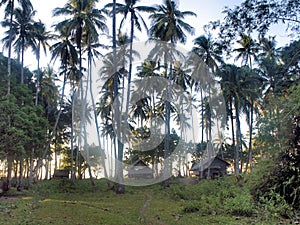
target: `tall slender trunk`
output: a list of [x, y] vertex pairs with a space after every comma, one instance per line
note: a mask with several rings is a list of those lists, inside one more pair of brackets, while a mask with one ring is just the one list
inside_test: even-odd
[[[132, 55], [133, 57], [132, 49], [133, 45], [134, 29], [134, 20], [132, 12], [131, 15], [131, 21], [130, 40], [130, 44], [129, 55], [130, 53], [129, 60], [129, 68], [127, 80], [127, 95], [125, 110], [125, 114], [124, 123], [127, 124], [129, 107], [130, 102], [130, 98], [131, 90], [130, 90], [132, 71], [132, 61], [133, 63]], [[119, 143], [119, 147], [118, 158], [119, 162], [121, 162], [123, 161], [124, 147], [125, 140], [123, 134], [122, 137], [121, 143]], [[123, 185], [120, 190], [121, 193], [125, 192], [125, 186]], [[123, 177], [123, 167], [122, 170], [122, 175], [120, 174], [120, 178], [121, 176]], [[128, 129], [127, 127], [124, 129]], [[122, 115], [122, 110], [121, 113]], [[123, 189], [124, 186], [124, 191]]]
[[33, 183], [33, 165], [34, 159], [33, 161], [34, 157], [34, 148], [32, 148], [30, 156], [29, 169], [29, 184]]
[[[237, 165], [236, 169], [237, 169], [236, 173], [239, 174], [241, 171], [240, 172], [239, 161], [243, 158], [239, 156], [242, 152], [242, 145], [241, 134], [240, 123], [239, 112], [239, 108], [238, 103], [235, 104], [236, 118], [236, 151], [237, 161]], [[241, 168], [242, 168], [242, 163], [240, 164]]]
[[[74, 185], [75, 181], [76, 166], [75, 168], [74, 165], [74, 124], [73, 126], [74, 120], [74, 116], [75, 118], [74, 111], [74, 106], [75, 108], [74, 102], [75, 92], [76, 94], [74, 82], [73, 80], [72, 88], [73, 92], [72, 95], [71, 99], [72, 97], [71, 103], [72, 107], [71, 112], [71, 122], [72, 120], [71, 129], [70, 141], [71, 153], [71, 185]], [[77, 151], [78, 153], [78, 148]]]
[[49, 170], [50, 160], [51, 159], [47, 158], [45, 164], [45, 173], [44, 180], [47, 180], [49, 176]]
[[130, 56], [129, 61], [129, 68], [127, 84], [127, 97], [126, 101], [125, 118], [125, 124], [128, 117], [129, 106], [130, 98], [130, 87], [131, 83], [132, 69], [132, 64], [133, 60], [132, 57], [133, 55], [132, 50], [133, 46], [134, 28], [134, 21], [133, 14], [131, 14], [131, 23], [130, 40], [130, 47], [129, 51]]
[[253, 133], [252, 135], [253, 131], [253, 124], [254, 108], [254, 103], [252, 99], [251, 98], [251, 103], [250, 116], [250, 120], [249, 137], [248, 157], [247, 160], [246, 169], [245, 173], [246, 172], [248, 171], [248, 167], [250, 166], [250, 170], [251, 172], [252, 164], [252, 141]]
[[231, 127], [232, 139], [232, 148], [234, 155], [234, 170], [235, 174], [238, 174], [239, 168], [239, 157], [236, 145], [235, 132], [234, 124], [233, 109], [232, 104], [232, 100], [230, 100], [230, 110], [229, 108], [230, 112]]
[[79, 139], [81, 143], [82, 131], [83, 133], [83, 144], [86, 154], [86, 160], [88, 168], [89, 178], [91, 182], [92, 185], [95, 186], [95, 184], [92, 173], [90, 163], [90, 158], [89, 147], [87, 139], [87, 132], [86, 127], [87, 123], [86, 120], [87, 114], [86, 110], [87, 106], [87, 97], [89, 84], [90, 72], [90, 56], [88, 56], [88, 70], [85, 89], [84, 91], [83, 80], [83, 76], [81, 79], [80, 85], [81, 105], [81, 118], [82, 118], [80, 122], [80, 130]]
[[[120, 131], [119, 127], [120, 125], [120, 116], [119, 108], [120, 104], [118, 98], [118, 81], [117, 83], [118, 77], [117, 71], [116, 52], [116, 0], [113, 0], [113, 21], [112, 25], [113, 39], [113, 55], [114, 75], [114, 101], [116, 104], [116, 108], [115, 119], [119, 120], [117, 122], [116, 120], [117, 126], [117, 130]], [[125, 187], [123, 183], [123, 168], [122, 164], [123, 158], [123, 148], [124, 148], [123, 144], [117, 137], [118, 149], [118, 162], [116, 170], [117, 182], [116, 189], [116, 193], [119, 194], [124, 194], [125, 192]]]
[[[165, 114], [166, 112], [165, 119], [166, 120], [165, 123], [166, 123], [165, 130], [164, 149], [164, 172], [163, 176], [164, 180], [162, 183], [162, 186], [165, 187], [169, 187], [169, 179], [168, 181], [170, 170], [169, 172], [169, 168], [170, 160], [169, 162], [170, 150], [170, 110], [171, 106], [170, 99], [171, 101], [170, 90], [170, 84], [168, 84], [167, 88], [166, 86], [167, 96], [166, 105]], [[166, 77], [168, 74], [168, 65], [166, 57], [164, 60], [165, 62], [165, 69]], [[170, 73], [169, 80], [171, 83], [172, 77], [172, 62], [170, 62]]]
[[[13, 16], [14, 4], [14, 0], [10, 0], [10, 3], [9, 3], [11, 7], [10, 10], [10, 24], [9, 39], [8, 58], [8, 66], [7, 85], [7, 96], [9, 96], [11, 92], [11, 57], [12, 39], [12, 30]], [[7, 187], [9, 190], [11, 186], [11, 182], [12, 164], [13, 158], [10, 153], [11, 152], [8, 152], [7, 157], [7, 179], [6, 184], [7, 182]], [[11, 127], [11, 118], [9, 115], [7, 119], [8, 121], [8, 127]]]
[[93, 92], [92, 67], [91, 63], [92, 63], [91, 57], [89, 57], [88, 62], [89, 68], [88, 68], [90, 80], [89, 81], [90, 89], [90, 93], [92, 104], [94, 116], [94, 120], [96, 128], [97, 134], [98, 147], [100, 152], [102, 162], [104, 173], [105, 178], [108, 178], [107, 170], [106, 165], [105, 159], [104, 148], [102, 150], [101, 144], [99, 128], [99, 125], [97, 116], [97, 111], [95, 102]]
[[[249, 140], [248, 151], [248, 155], [246, 164], [246, 168], [245, 173], [249, 172], [248, 171], [248, 167], [250, 166], [250, 170], [251, 172], [252, 164], [252, 146], [252, 138], [253, 126], [254, 106], [254, 102], [252, 98], [250, 96], [251, 101], [250, 112], [250, 118], [249, 135]], [[252, 69], [252, 62], [250, 54], [249, 56], [249, 64], [251, 71]]]
[[204, 102], [203, 89], [204, 88], [200, 87], [200, 91], [201, 105], [201, 145], [200, 149], [201, 153], [203, 153], [204, 141], [204, 107], [203, 109]]
[[[74, 80], [73, 79], [73, 84], [72, 91], [73, 89], [72, 100], [72, 115], [71, 134], [71, 166], [72, 164], [71, 173], [71, 185], [74, 185], [76, 177], [76, 169], [78, 165], [78, 175], [80, 179], [82, 178], [81, 171], [81, 166], [79, 161], [80, 153], [79, 154], [80, 150], [79, 147], [76, 152], [76, 157], [75, 166], [73, 169], [73, 164], [74, 164], [73, 160], [74, 154], [74, 132], [75, 114], [74, 110], [75, 112], [74, 98], [76, 93]], [[78, 22], [80, 23], [79, 26], [80, 26], [79, 31], [79, 37], [77, 41], [77, 46], [79, 50], [79, 79], [83, 78], [82, 77], [82, 47], [81, 43], [82, 37], [82, 22]]]
[[24, 84], [24, 56], [25, 46], [25, 42], [24, 37], [22, 37], [22, 41], [21, 54], [21, 84]]
[[12, 154], [9, 152], [7, 156], [7, 181], [8, 189], [10, 189], [11, 185], [12, 174], [13, 168], [13, 158], [14, 158]]
[[23, 170], [24, 172], [23, 163], [23, 158], [21, 155], [20, 159], [19, 172], [19, 178], [18, 187], [21, 188], [23, 187]]
[[38, 97], [40, 89], [40, 81], [41, 77], [40, 66], [40, 42], [38, 43], [37, 58], [37, 74], [36, 89], [35, 104], [37, 107], [38, 103]]
[[9, 95], [11, 91], [11, 57], [12, 41], [12, 37], [13, 31], [12, 27], [13, 19], [14, 3], [14, 0], [10, 0], [10, 2], [9, 4], [11, 5], [10, 12], [10, 23], [9, 40], [8, 57], [8, 73], [7, 94]]

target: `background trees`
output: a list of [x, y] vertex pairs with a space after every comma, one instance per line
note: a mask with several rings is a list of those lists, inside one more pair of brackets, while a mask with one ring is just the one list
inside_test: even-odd
[[[44, 25], [34, 17], [35, 12], [29, 1], [11, 1], [1, 1], [1, 5], [7, 6], [6, 11], [11, 17], [2, 22], [2, 26], [7, 29], [2, 43], [8, 50], [8, 58], [1, 56], [1, 92], [5, 97], [1, 98], [0, 151], [1, 159], [9, 162], [7, 177], [11, 177], [13, 164], [18, 166], [19, 183], [22, 187], [22, 177], [29, 171], [31, 179], [51, 160], [51, 151], [58, 154], [63, 150], [68, 156], [66, 166], [72, 170], [72, 182], [83, 173], [81, 168], [89, 167], [88, 163], [80, 159], [82, 152], [72, 131], [72, 106], [73, 94], [81, 89], [81, 93], [87, 93], [88, 84], [80, 86], [79, 82], [87, 70], [86, 80], [98, 82], [98, 77], [92, 77], [91, 69], [94, 60], [101, 55], [105, 55], [101, 78], [106, 80], [101, 91], [93, 101], [98, 107], [97, 127], [103, 128], [98, 134], [106, 146], [104, 150], [99, 146], [87, 146], [87, 150], [97, 150], [110, 154], [122, 163], [128, 155], [128, 162], [140, 157], [152, 165], [156, 175], [160, 174], [158, 164], [167, 160], [171, 152], [179, 145], [193, 154], [195, 159], [203, 159], [203, 150], [212, 143], [219, 142], [214, 147], [222, 149], [223, 157], [227, 160], [233, 162], [235, 173], [246, 172], [262, 158], [275, 158], [274, 152], [282, 152], [288, 138], [283, 134], [288, 128], [283, 126], [281, 121], [296, 115], [297, 108], [289, 106], [283, 107], [284, 99], [296, 98], [293, 87], [299, 85], [299, 41], [294, 41], [285, 47], [277, 48], [276, 37], [268, 37], [268, 29], [272, 24], [287, 20], [294, 35], [299, 35], [299, 21], [295, 20], [299, 7], [298, 1], [244, 1], [241, 5], [231, 9], [227, 8], [224, 13], [225, 19], [221, 22], [212, 22], [211, 27], [219, 29], [219, 36], [201, 35], [194, 40], [194, 47], [190, 50], [204, 62], [199, 67], [198, 81], [192, 81], [192, 72], [188, 66], [170, 56], [170, 46], [187, 43], [188, 34], [194, 34], [194, 28], [184, 20], [189, 16], [196, 16], [192, 11], [182, 11], [175, 1], [167, 0], [162, 4], [151, 7], [138, 5], [138, 1], [114, 1], [101, 11], [97, 1], [89, 0], [69, 0], [65, 6], [54, 10], [54, 16], [65, 16], [54, 26], [53, 35]], [[199, 112], [201, 136], [201, 143], [180, 143], [185, 129], [190, 124], [181, 117], [179, 104], [173, 104], [169, 101], [162, 101], [163, 94], [171, 95], [172, 89], [168, 86], [159, 93], [153, 91], [158, 84], [149, 78], [155, 77], [164, 78], [182, 88], [185, 93], [193, 93], [195, 97], [188, 107], [195, 103], [194, 99], [200, 99]], [[227, 113], [227, 121], [223, 125], [228, 128], [224, 136], [220, 135], [218, 140], [212, 140], [211, 129], [214, 117], [221, 117], [211, 110], [210, 99], [215, 90], [209, 80], [200, 76], [204, 71], [212, 73], [212, 80], [219, 82], [226, 101]], [[131, 47], [135, 38], [149, 30], [140, 29], [150, 21], [149, 40], [160, 41], [155, 47], [156, 53], [152, 59], [142, 62], [135, 68], [133, 64], [135, 53]], [[164, 143], [144, 153], [137, 153], [135, 145], [149, 137], [149, 131], [156, 118], [164, 119], [166, 126]], [[113, 128], [115, 117], [121, 122], [129, 122], [128, 129], [134, 136], [127, 146], [122, 145]], [[30, 48], [34, 49], [37, 61], [37, 74], [36, 78], [23, 66], [24, 58]], [[56, 73], [49, 68], [40, 69], [41, 51], [48, 48], [50, 44], [51, 63], [60, 63]], [[121, 166], [103, 159], [109, 166], [108, 171], [118, 170], [110, 174], [119, 177], [121, 183], [125, 177]], [[141, 78], [148, 84], [138, 90], [130, 90], [131, 81]], [[141, 95], [145, 93], [149, 94], [132, 105], [129, 100], [132, 95]], [[114, 101], [119, 101], [120, 110], [114, 113], [112, 105]], [[184, 161], [181, 152], [176, 155], [180, 166]], [[111, 15], [113, 20], [111, 30], [106, 27]], [[125, 187], [121, 185], [115, 189], [120, 193], [124, 193]], [[181, 128], [172, 131], [171, 123], [176, 123]], [[170, 170], [177, 166], [165, 163], [166, 168]], [[16, 51], [12, 54], [17, 60], [11, 60], [11, 46]], [[108, 36], [112, 33], [112, 38], [105, 42], [104, 37]], [[118, 21], [122, 30], [117, 34]], [[127, 35], [125, 23], [129, 19]], [[61, 75], [61, 81], [57, 80], [56, 74]], [[83, 104], [88, 102], [87, 98], [82, 98]], [[104, 54], [109, 51], [112, 46], [112, 54]], [[116, 50], [118, 43], [121, 51]], [[65, 91], [66, 86], [72, 93]], [[112, 12], [103, 13], [112, 8]], [[275, 143], [272, 149], [269, 143]], [[60, 166], [55, 162], [55, 169]], [[83, 131], [85, 125], [80, 125]]]

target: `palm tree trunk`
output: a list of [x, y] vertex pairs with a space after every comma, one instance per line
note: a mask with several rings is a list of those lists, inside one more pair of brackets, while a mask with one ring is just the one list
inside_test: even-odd
[[133, 62], [132, 55], [133, 57], [132, 50], [133, 45], [134, 29], [134, 21], [133, 14], [131, 14], [131, 24], [130, 41], [130, 47], [129, 54], [130, 52], [129, 64], [129, 68], [127, 84], [128, 85], [127, 90], [126, 108], [125, 115], [125, 124], [128, 118], [129, 105], [130, 97], [130, 87], [131, 83], [132, 67], [132, 60]]
[[[117, 129], [119, 132], [120, 118], [118, 118], [122, 115], [119, 113], [119, 106], [120, 104], [118, 100], [118, 85], [117, 81], [118, 79], [118, 75], [116, 69], [117, 69], [116, 54], [116, 0], [113, 0], [113, 8], [112, 12], [113, 16], [112, 30], [113, 34], [113, 46], [114, 76], [114, 100], [116, 104], [116, 110], [117, 112], [115, 113], [116, 117], [115, 118], [119, 121], [115, 121], [117, 122]], [[123, 147], [124, 147], [120, 140], [117, 140], [118, 146], [118, 161], [116, 171], [117, 180], [116, 189], [116, 193], [119, 194], [124, 194], [125, 192], [125, 187], [123, 183], [123, 169], [122, 165], [123, 157]]]
[[[76, 158], [74, 170], [73, 167], [74, 145], [74, 134], [75, 112], [74, 98], [76, 93], [74, 80], [73, 82], [72, 89], [73, 90], [72, 99], [72, 115], [71, 134], [71, 167], [72, 165], [71, 174], [71, 185], [74, 185], [76, 177], [76, 169], [78, 165], [78, 173], [79, 179], [82, 179], [81, 168], [81, 164], [79, 160], [80, 154], [80, 149], [78, 148], [76, 152]], [[81, 43], [82, 39], [82, 26], [83, 25], [79, 24], [80, 28], [79, 29], [79, 36], [77, 40], [77, 46], [79, 50], [79, 72], [80, 80], [82, 77], [82, 47]]]
[[204, 107], [203, 109], [204, 102], [203, 89], [204, 88], [200, 87], [200, 91], [201, 105], [201, 149], [200, 147], [201, 153], [203, 152], [204, 142]]
[[12, 173], [13, 169], [13, 157], [14, 159], [13, 155], [11, 155], [10, 151], [7, 156], [7, 182], [6, 180], [7, 184], [9, 190], [11, 186]]
[[[7, 87], [7, 95], [9, 96], [11, 92], [11, 57], [12, 39], [12, 30], [13, 16], [14, 4], [14, 0], [10, 0], [11, 9], [10, 10], [10, 24], [9, 39], [8, 58], [8, 68]], [[10, 153], [8, 153], [7, 158], [7, 178], [6, 183], [7, 189], [10, 189], [11, 185], [11, 181], [12, 165], [13, 158], [10, 155]], [[8, 116], [8, 127], [12, 126], [11, 125], [11, 118], [12, 117]]]
[[[74, 114], [75, 106], [74, 102], [75, 92], [74, 82], [73, 80], [72, 91], [73, 89], [71, 104], [72, 104], [71, 117], [72, 124], [71, 125], [71, 135], [70, 139], [71, 146], [70, 144], [71, 150], [71, 185], [74, 185], [75, 183], [75, 179], [76, 167], [74, 167], [74, 124], [74, 119], [75, 115]], [[77, 152], [79, 151], [78, 149]]]
[[24, 58], [25, 44], [24, 37], [22, 37], [22, 42], [21, 57], [21, 84], [24, 84]]
[[230, 112], [231, 127], [232, 139], [232, 149], [234, 153], [234, 170], [235, 174], [238, 174], [239, 168], [239, 157], [236, 145], [235, 136], [234, 122], [233, 113], [232, 101], [230, 99], [230, 110], [229, 108]]
[[[241, 172], [239, 166], [239, 160], [243, 158], [240, 157], [240, 155], [242, 148], [241, 131], [240, 126], [239, 109], [238, 105], [236, 104], [235, 103], [236, 119], [236, 153], [235, 151], [237, 158], [237, 165], [236, 169], [237, 169], [236, 173], [239, 174]], [[242, 163], [240, 164], [241, 168], [242, 168]]]
[[19, 174], [19, 178], [18, 187], [21, 188], [23, 187], [23, 158], [21, 155], [20, 159]]
[[38, 44], [37, 57], [37, 74], [36, 89], [35, 104], [36, 107], [38, 104], [38, 99], [39, 91], [41, 90], [39, 90], [41, 74], [40, 71], [40, 43]]
[[84, 146], [84, 148], [86, 152], [86, 159], [88, 168], [89, 178], [92, 185], [93, 186], [95, 186], [95, 184], [92, 173], [90, 163], [90, 157], [88, 141], [87, 142], [86, 118], [87, 97], [89, 84], [90, 83], [89, 78], [90, 80], [91, 59], [89, 52], [88, 55], [88, 71], [86, 83], [86, 87], [84, 97], [83, 94], [84, 90], [83, 89], [83, 79], [81, 79], [81, 83], [80, 84], [82, 100], [81, 104], [82, 104], [82, 119], [81, 123], [83, 127]]
[[[169, 165], [170, 145], [170, 110], [171, 106], [169, 100], [170, 102], [170, 88], [169, 85], [166, 89], [167, 93], [166, 108], [166, 113], [165, 117], [166, 123], [165, 130], [164, 149], [164, 172], [163, 176], [164, 180], [162, 183], [162, 186], [165, 187], [165, 188], [171, 186], [169, 185], [169, 181], [168, 179], [170, 171], [169, 170]], [[168, 71], [168, 66], [166, 58], [165, 59], [165, 71], [167, 77]], [[172, 77], [171, 72], [172, 74], [172, 66], [170, 63], [170, 75], [169, 79], [171, 82]]]
[[10, 12], [10, 23], [9, 40], [8, 57], [8, 78], [7, 94], [9, 95], [11, 91], [11, 57], [12, 41], [12, 37], [13, 31], [12, 27], [13, 21], [14, 2], [14, 0], [10, 0], [10, 2], [9, 4], [11, 5]]
[[245, 172], [249, 171], [248, 170], [249, 165], [250, 166], [250, 170], [251, 172], [252, 164], [252, 142], [253, 124], [254, 108], [254, 104], [252, 99], [251, 102], [250, 116], [250, 120], [249, 137], [249, 144], [248, 155], [246, 167], [246, 171]]
[[92, 104], [94, 115], [94, 120], [96, 128], [97, 134], [97, 138], [100, 154], [101, 156], [104, 173], [105, 178], [108, 178], [108, 176], [105, 159], [104, 149], [102, 149], [101, 144], [99, 128], [99, 125], [97, 116], [97, 111], [95, 102], [93, 93], [93, 89], [92, 72], [91, 59], [90, 56], [88, 60], [89, 62], [89, 70], [88, 68], [90, 80], [89, 82], [90, 88], [90, 93]]

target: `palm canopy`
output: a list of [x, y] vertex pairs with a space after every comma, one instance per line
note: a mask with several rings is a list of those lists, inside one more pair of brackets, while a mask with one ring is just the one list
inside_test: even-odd
[[277, 60], [279, 58], [278, 54], [278, 50], [276, 49], [276, 45], [275, 36], [269, 36], [268, 38], [264, 37], [261, 37], [260, 40], [260, 47], [262, 51], [263, 52], [258, 55], [262, 58], [275, 59]]
[[81, 46], [83, 31], [92, 36], [86, 36], [89, 40], [94, 40], [95, 43], [98, 39], [99, 32], [98, 34], [97, 28], [103, 31], [107, 31], [107, 27], [105, 21], [106, 20], [99, 9], [96, 9], [95, 5], [99, 0], [70, 0], [64, 7], [60, 8], [55, 8], [53, 12], [53, 16], [68, 16], [70, 17], [54, 26], [59, 30], [63, 27], [67, 28], [67, 33], [74, 35], [77, 47]]
[[78, 60], [77, 52], [75, 46], [74, 46], [69, 38], [66, 28], [62, 28], [58, 31], [61, 33], [55, 37], [60, 40], [54, 44], [50, 47], [50, 50], [52, 54], [52, 56], [51, 60], [56, 61], [57, 58], [60, 57], [61, 63], [62, 66], [65, 67], [68, 65], [73, 64], [77, 64]]
[[[14, 0], [1, 0], [0, 3], [0, 7], [3, 7], [1, 6], [6, 5], [5, 10], [5, 17], [6, 17], [11, 14], [12, 14], [12, 13], [14, 9]], [[28, 10], [32, 10], [33, 8], [32, 4], [30, 0], [18, 0], [18, 2], [23, 9]]]
[[190, 34], [194, 34], [194, 28], [182, 20], [187, 16], [196, 16], [196, 14], [190, 11], [185, 11], [181, 12], [181, 11], [177, 9], [175, 2], [171, 0], [165, 0], [164, 4], [155, 6], [156, 9], [154, 13], [149, 16], [152, 22], [152, 26], [150, 29], [150, 33], [151, 37], [159, 38], [159, 40], [174, 43], [174, 44], [178, 42], [185, 43], [187, 39], [187, 35], [183, 32], [185, 31]]
[[[2, 22], [2, 26], [4, 27], [8, 27], [9, 29], [4, 33], [8, 34], [2, 40], [4, 43], [4, 47], [7, 48], [9, 47], [9, 42], [10, 40], [14, 42], [14, 47], [15, 51], [19, 54], [22, 49], [22, 45], [27, 46], [25, 47], [29, 46], [33, 47], [35, 45], [34, 34], [34, 24], [33, 17], [35, 16], [36, 12], [35, 10], [28, 10], [20, 8], [16, 8], [14, 11], [14, 19], [12, 22], [8, 19]], [[10, 34], [12, 35], [10, 38]]]
[[194, 46], [192, 50], [192, 52], [199, 56], [212, 71], [215, 72], [218, 67], [218, 63], [223, 63], [221, 45], [213, 41], [211, 35], [207, 37], [203, 35], [201, 35], [194, 40]]
[[[145, 21], [140, 13], [144, 12], [149, 13], [151, 13], [155, 11], [155, 9], [154, 7], [146, 6], [136, 6], [136, 4], [140, 1], [138, 0], [124, 0], [124, 3], [126, 4], [116, 3], [116, 13], [119, 14], [123, 14], [123, 17], [120, 24], [120, 29], [124, 24], [124, 23], [128, 16], [129, 13], [132, 21], [138, 30], [141, 31], [142, 29], [142, 24], [147, 31], [148, 31], [148, 29]], [[113, 3], [110, 3], [106, 5], [105, 8], [111, 8], [113, 5]]]
[[248, 66], [238, 67], [234, 65], [230, 65], [226, 64], [228, 65], [224, 65], [219, 69], [217, 74], [221, 79], [220, 81], [222, 90], [227, 104], [231, 102], [235, 103], [236, 110], [240, 110], [244, 109], [251, 103], [251, 99], [253, 100], [258, 98], [259, 92], [261, 88], [262, 83], [263, 79], [258, 75], [257, 71], [250, 69]]
[[52, 36], [49, 31], [46, 31], [46, 29], [45, 24], [41, 22], [41, 20], [37, 21], [39, 22], [34, 22], [33, 26], [34, 30], [34, 36], [37, 42], [37, 44], [35, 47], [34, 51], [37, 52], [37, 57], [39, 57], [40, 48], [42, 48], [42, 49], [46, 55], [47, 50], [49, 46], [49, 45], [48, 41], [51, 40]]
[[36, 45], [34, 37], [34, 27], [33, 22], [34, 24], [33, 18], [35, 15], [36, 11], [31, 8], [30, 9], [22, 8], [14, 8], [14, 19], [5, 20], [2, 24], [4, 27], [8, 27], [8, 30], [6, 31], [7, 35], [2, 41], [5, 42], [4, 48], [5, 46], [10, 50], [11, 44], [14, 40], [14, 48], [18, 55], [19, 60], [21, 54], [21, 83], [25, 82], [24, 81], [24, 70], [23, 66], [24, 62], [24, 52], [27, 47], [34, 47]]
[[236, 60], [240, 59], [242, 60], [242, 64], [246, 65], [249, 61], [250, 67], [252, 67], [252, 58], [254, 58], [254, 60], [257, 60], [257, 56], [258, 50], [259, 50], [258, 45], [249, 35], [245, 34], [241, 34], [240, 36], [241, 38], [242, 39], [238, 40], [238, 44], [240, 44], [240, 47], [233, 50], [238, 53]]

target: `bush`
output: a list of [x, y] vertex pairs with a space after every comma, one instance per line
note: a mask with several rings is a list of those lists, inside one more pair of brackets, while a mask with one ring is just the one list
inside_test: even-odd
[[[276, 111], [281, 112], [269, 118], [267, 117], [261, 121], [260, 127], [265, 127], [259, 133], [256, 142], [259, 151], [268, 151], [263, 153], [268, 156], [268, 160], [261, 162], [265, 169], [259, 168], [254, 174], [255, 182], [252, 181], [251, 192], [257, 202], [262, 204], [265, 209], [270, 211], [277, 215], [290, 216], [291, 206], [295, 212], [300, 210], [300, 114], [299, 116], [300, 108], [299, 99], [300, 85], [298, 84], [286, 91], [286, 95], [276, 103]], [[272, 112], [275, 108], [270, 107], [270, 112]], [[280, 146], [275, 150], [274, 146]]]
[[266, 197], [262, 196], [260, 197], [260, 201], [263, 206], [264, 210], [264, 216], [267, 218], [273, 218], [288, 217], [288, 218], [292, 216], [291, 213], [293, 209], [292, 208], [286, 201], [285, 198], [278, 193], [273, 190], [271, 190]]
[[249, 190], [247, 187], [240, 187], [244, 185], [241, 181], [238, 185], [234, 180], [234, 177], [226, 176], [227, 177], [217, 180], [207, 180], [201, 181], [198, 185], [190, 186], [184, 186], [180, 185], [172, 186], [171, 190], [176, 197], [182, 200], [182, 209], [184, 213], [194, 213], [196, 212], [201, 215], [213, 215], [217, 214], [219, 215], [223, 214], [228, 215], [228, 214], [238, 216], [250, 216], [256, 212], [255, 205]]
[[253, 202], [252, 197], [249, 193], [243, 192], [245, 193], [240, 193], [236, 195], [232, 198], [226, 198], [224, 202], [224, 206], [227, 212], [231, 214], [231, 215], [240, 216], [252, 216], [255, 212], [255, 207]]
[[201, 208], [200, 203], [201, 202], [193, 200], [191, 201], [185, 202], [183, 206], [183, 212], [185, 213], [189, 213], [198, 212], [200, 209]]
[[[250, 188], [251, 188], [251, 192], [257, 202], [262, 205], [265, 211], [270, 211], [270, 215], [278, 216], [291, 217], [291, 211], [295, 210], [299, 210], [300, 206], [300, 175], [299, 169], [294, 162], [290, 158], [292, 154], [285, 153], [278, 157], [275, 161], [271, 160], [261, 163], [267, 165], [267, 171], [261, 172], [264, 174], [259, 176], [259, 173], [254, 173], [253, 176], [255, 178], [255, 182], [252, 181]], [[256, 171], [259, 172], [260, 170]]]

